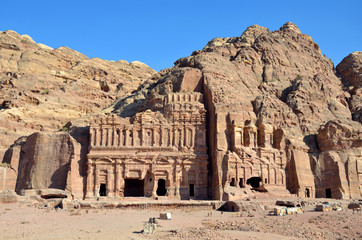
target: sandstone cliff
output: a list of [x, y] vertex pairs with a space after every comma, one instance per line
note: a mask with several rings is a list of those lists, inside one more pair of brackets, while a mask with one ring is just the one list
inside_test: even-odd
[[[232, 162], [238, 162], [241, 158], [246, 156], [261, 165], [274, 166], [277, 160], [279, 168], [266, 181], [275, 180], [275, 189], [268, 189], [278, 194], [286, 194], [279, 186], [286, 188], [294, 195], [310, 197], [357, 198], [361, 196], [362, 171], [362, 150], [360, 113], [361, 109], [360, 92], [361, 87], [360, 52], [351, 54], [338, 65], [337, 72], [331, 60], [321, 54], [319, 47], [310, 36], [302, 33], [294, 23], [285, 23], [279, 30], [272, 32], [266, 28], [255, 25], [250, 27], [239, 37], [213, 39], [202, 50], [193, 52], [191, 56], [177, 60], [174, 67], [161, 71], [139, 85], [136, 91], [118, 101], [114, 101], [108, 108], [102, 110], [102, 114], [115, 113], [122, 117], [131, 117], [144, 110], [161, 111], [163, 106], [162, 100], [165, 95], [177, 92], [202, 92], [207, 113], [207, 139], [209, 163], [208, 176], [209, 198], [228, 200], [248, 194], [230, 187], [236, 184], [231, 181]], [[80, 158], [84, 162], [88, 138], [87, 118], [72, 119], [70, 134], [82, 144]], [[239, 134], [253, 132], [255, 139], [247, 139], [246, 143], [239, 144], [235, 141], [236, 129]], [[256, 176], [266, 174], [266, 168], [257, 169]], [[268, 153], [263, 158], [261, 152]], [[20, 155], [20, 162], [25, 160]], [[103, 90], [108, 88], [101, 84]], [[102, 75], [101, 80], [107, 76]]]
[[129, 63], [123, 60], [117, 62], [104, 60], [97, 58], [90, 59], [82, 54], [66, 47], [61, 47], [54, 49], [43, 44], [37, 43], [30, 37], [26, 35], [21, 36], [13, 31], [0, 32], [0, 137], [0, 159], [2, 159], [5, 151], [17, 138], [39, 131], [47, 132], [62, 129], [65, 124], [72, 119], [91, 113], [97, 112], [108, 106], [118, 98], [123, 97], [129, 94], [148, 78], [156, 72], [141, 62], [135, 62]]
[[[141, 85], [136, 93], [111, 106], [112, 111], [122, 116], [128, 116], [148, 108], [157, 109], [159, 96], [170, 92], [189, 91], [203, 92], [206, 98], [206, 108], [208, 112], [208, 144], [212, 167], [210, 182], [212, 186], [212, 198], [223, 199], [225, 187], [223, 180], [225, 173], [221, 166], [226, 153], [233, 150], [231, 138], [231, 123], [242, 119], [243, 114], [255, 114], [256, 118], [254, 124], [269, 124], [274, 127], [274, 146], [284, 151], [287, 162], [287, 189], [296, 194], [307, 185], [313, 188], [319, 197], [324, 197], [331, 192], [333, 197], [344, 198], [355, 197], [361, 182], [361, 125], [359, 120], [361, 101], [359, 101], [361, 79], [359, 53], [355, 53], [344, 59], [337, 69], [342, 77], [343, 81], [337, 76], [332, 61], [322, 54], [320, 48], [308, 35], [301, 33], [296, 25], [289, 22], [282, 26], [280, 30], [271, 32], [266, 28], [255, 25], [250, 27], [239, 37], [213, 39], [200, 51], [195, 51], [191, 56], [177, 60], [174, 67], [161, 72]], [[324, 160], [329, 150], [336, 150], [332, 146], [337, 146], [339, 152], [328, 166]], [[337, 175], [339, 179], [335, 184], [323, 185], [332, 179], [332, 175]], [[339, 169], [331, 166], [338, 163]], [[336, 134], [332, 129], [338, 129]]]
[[362, 52], [354, 52], [342, 60], [340, 64], [336, 68], [337, 72], [341, 78], [346, 90], [350, 93], [351, 97], [348, 99], [349, 105], [352, 115], [353, 120], [357, 121], [362, 123]]

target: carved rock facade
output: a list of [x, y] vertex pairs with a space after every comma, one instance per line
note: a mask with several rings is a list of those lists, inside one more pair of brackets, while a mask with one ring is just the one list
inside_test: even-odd
[[207, 199], [207, 169], [208, 159], [206, 143], [206, 124], [205, 119], [206, 113], [203, 102], [203, 97], [201, 93], [175, 93], [166, 95], [163, 100], [163, 109], [160, 113], [149, 110], [136, 114], [132, 119], [123, 119], [113, 115], [107, 117], [95, 119], [90, 128], [90, 151], [88, 155], [87, 189], [86, 196], [88, 198], [103, 196], [113, 197], [136, 196], [159, 197], [164, 196], [182, 199]]

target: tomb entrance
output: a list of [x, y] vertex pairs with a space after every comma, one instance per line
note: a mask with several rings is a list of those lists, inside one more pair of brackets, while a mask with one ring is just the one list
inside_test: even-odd
[[163, 179], [159, 179], [158, 182], [158, 187], [156, 192], [158, 196], [165, 196], [167, 191], [166, 190], [166, 181]]
[[125, 179], [124, 196], [127, 197], [139, 197], [144, 196], [144, 180], [134, 179]]
[[248, 181], [246, 183], [250, 185], [251, 185], [251, 187], [255, 188], [259, 188], [260, 186], [260, 182], [263, 180], [259, 177], [252, 177], [246, 180]]

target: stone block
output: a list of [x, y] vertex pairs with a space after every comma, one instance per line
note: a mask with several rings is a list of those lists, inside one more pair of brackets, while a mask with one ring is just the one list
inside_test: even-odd
[[279, 216], [283, 216], [287, 215], [287, 208], [285, 207], [278, 207], [274, 208], [274, 215]]
[[153, 223], [150, 223], [148, 222], [144, 224], [143, 233], [145, 235], [151, 234], [151, 235], [155, 234], [157, 228], [157, 224]]
[[316, 206], [316, 210], [319, 211], [325, 212], [330, 211], [332, 211], [333, 210], [331, 206], [328, 204], [319, 204]]
[[18, 196], [14, 191], [10, 190], [1, 190], [0, 193], [0, 203], [16, 203], [18, 200]]
[[160, 213], [160, 219], [165, 220], [171, 220], [171, 213]]

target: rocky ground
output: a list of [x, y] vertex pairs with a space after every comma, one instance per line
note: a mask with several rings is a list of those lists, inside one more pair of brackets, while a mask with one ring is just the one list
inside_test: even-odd
[[[328, 212], [315, 212], [311, 206], [305, 208], [305, 212], [299, 215], [275, 216], [271, 214], [273, 200], [264, 200], [257, 202], [266, 210], [243, 212], [228, 212], [201, 210], [196, 208], [188, 209], [148, 210], [132, 209], [128, 210], [116, 209], [63, 209], [43, 208], [29, 204], [0, 204], [0, 222], [1, 226], [0, 239], [226, 239], [362, 239], [362, 213], [345, 208], [341, 213], [336, 211]], [[159, 212], [172, 212], [172, 220], [157, 219], [157, 229], [155, 235], [146, 235], [142, 233], [143, 225], [151, 217], [159, 218]]]

